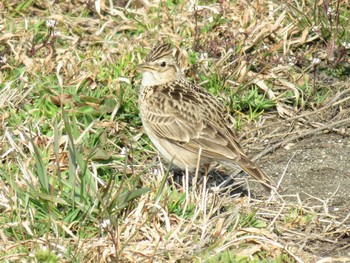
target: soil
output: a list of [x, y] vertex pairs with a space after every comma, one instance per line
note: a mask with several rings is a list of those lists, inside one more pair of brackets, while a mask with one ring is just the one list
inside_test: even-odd
[[336, 238], [333, 237], [334, 242], [321, 242], [318, 240], [307, 245], [307, 249], [311, 254], [323, 257], [350, 257], [350, 237], [349, 235], [350, 229], [345, 227], [350, 225], [350, 138], [331, 133], [314, 136], [289, 144], [262, 158], [259, 162], [266, 172], [277, 181], [285, 171], [285, 174], [281, 185], [284, 191], [283, 195], [288, 197], [288, 195], [295, 197], [298, 194], [302, 203], [314, 207], [318, 207], [325, 214], [329, 214], [328, 219], [343, 223], [341, 225], [344, 233]]
[[286, 169], [282, 182], [283, 194], [300, 194], [301, 198], [307, 199], [311, 202], [321, 203], [316, 199], [328, 200], [328, 204], [333, 211], [329, 212], [346, 216], [350, 211], [350, 138], [345, 138], [340, 135], [334, 134], [323, 134], [311, 137], [298, 142], [289, 144], [260, 160], [259, 163], [263, 166], [264, 170], [277, 181]]

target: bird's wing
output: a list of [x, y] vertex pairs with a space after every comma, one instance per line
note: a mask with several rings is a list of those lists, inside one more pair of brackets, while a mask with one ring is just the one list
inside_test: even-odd
[[199, 148], [202, 148], [202, 156], [208, 158], [227, 160], [238, 160], [245, 156], [233, 132], [227, 125], [224, 119], [223, 114], [224, 109], [218, 101], [210, 94], [199, 87], [193, 85], [185, 89], [179, 85], [174, 85], [161, 89], [155, 89], [153, 93], [148, 99], [146, 115], [148, 125], [152, 132], [157, 136], [168, 140], [177, 145], [198, 154]]

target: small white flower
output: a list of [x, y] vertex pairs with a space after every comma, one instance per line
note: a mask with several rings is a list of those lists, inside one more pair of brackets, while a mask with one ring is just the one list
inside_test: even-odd
[[342, 45], [345, 49], [350, 49], [350, 42], [343, 42]]
[[288, 57], [287, 59], [288, 65], [293, 66], [295, 65], [297, 61], [296, 57], [292, 56], [293, 57]]
[[110, 221], [111, 220], [107, 219], [103, 221], [102, 220], [101, 227], [104, 228], [108, 228], [106, 227], [110, 226]]
[[263, 50], [268, 50], [269, 49], [268, 45], [264, 44], [262, 47]]
[[126, 156], [127, 152], [127, 149], [124, 147], [123, 147], [120, 152], [121, 157], [122, 156]]
[[4, 57], [0, 56], [0, 63], [6, 63], [6, 59]]
[[46, 26], [49, 28], [53, 28], [58, 24], [56, 20], [51, 19], [47, 19], [49, 20], [46, 20]]
[[328, 15], [334, 15], [335, 13], [332, 7], [328, 7], [327, 12]]
[[312, 65], [316, 65], [320, 64], [321, 60], [318, 58], [314, 58], [312, 61]]
[[315, 26], [311, 28], [311, 31], [316, 34], [320, 36], [321, 34], [321, 30], [319, 26]]
[[200, 55], [200, 59], [204, 59], [208, 58], [208, 53], [204, 52], [201, 52]]

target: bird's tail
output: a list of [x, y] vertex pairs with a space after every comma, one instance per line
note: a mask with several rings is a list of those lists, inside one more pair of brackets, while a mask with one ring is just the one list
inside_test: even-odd
[[262, 170], [254, 163], [251, 161], [247, 159], [246, 159], [243, 166], [243, 164], [240, 165], [243, 170], [258, 181], [258, 182], [262, 184], [264, 188], [268, 191], [274, 190], [275, 191], [277, 190], [277, 186], [275, 182]]

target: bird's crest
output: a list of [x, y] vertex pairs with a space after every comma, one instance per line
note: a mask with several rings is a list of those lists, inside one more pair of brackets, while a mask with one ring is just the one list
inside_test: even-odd
[[178, 58], [180, 51], [178, 48], [174, 48], [173, 45], [172, 45], [168, 43], [164, 43], [166, 44], [161, 44], [154, 47], [152, 49], [147, 56], [145, 60], [145, 62], [150, 62], [155, 61], [165, 56], [171, 55], [175, 57], [176, 60], [178, 60]]

